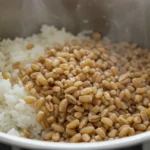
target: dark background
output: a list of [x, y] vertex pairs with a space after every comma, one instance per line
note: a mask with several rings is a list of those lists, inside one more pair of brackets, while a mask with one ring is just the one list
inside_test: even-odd
[[[135, 146], [128, 148], [118, 149], [121, 150], [142, 150], [142, 145], [138, 145], [136, 146]], [[4, 144], [0, 144], [0, 150], [12, 150], [11, 146], [6, 145]], [[26, 149], [19, 149], [22, 150], [28, 150]]]

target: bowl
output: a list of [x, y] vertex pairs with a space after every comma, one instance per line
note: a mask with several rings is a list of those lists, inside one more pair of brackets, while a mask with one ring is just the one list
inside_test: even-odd
[[[81, 31], [85, 30], [89, 30], [100, 31], [102, 35], [107, 37], [111, 40], [115, 42], [122, 41], [134, 42], [138, 43], [141, 47], [150, 47], [149, 38], [150, 40], [150, 8], [150, 0], [128, 0], [124, 1], [118, 0], [59, 0], [56, 1], [52, 0], [15, 0], [11, 1], [7, 0], [0, 0], [0, 38], [13, 38], [17, 36], [21, 37], [25, 37], [32, 34], [37, 32], [42, 24], [54, 25], [58, 28], [65, 27], [69, 31], [75, 34]], [[150, 140], [150, 132], [145, 132], [137, 135], [115, 140], [101, 142], [91, 143], [60, 143], [48, 142], [33, 140], [17, 137], [12, 136], [4, 133], [0, 133], [0, 142], [1, 142], [20, 147], [36, 149], [87, 149], [99, 149], [97, 150], [106, 149], [110, 149], [121, 148], [131, 146], [140, 143], [144, 143]]]

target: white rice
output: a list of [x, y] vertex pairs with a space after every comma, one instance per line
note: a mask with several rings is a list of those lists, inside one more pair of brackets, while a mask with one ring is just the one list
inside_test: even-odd
[[[38, 134], [42, 131], [40, 126], [36, 121], [36, 111], [32, 106], [25, 103], [23, 99], [27, 95], [21, 82], [18, 84], [12, 85], [10, 81], [8, 80], [3, 80], [1, 71], [2, 72], [8, 71], [12, 71], [12, 64], [19, 61], [25, 64], [27, 64], [36, 59], [40, 56], [44, 54], [44, 50], [46, 46], [52, 47], [55, 42], [63, 44], [64, 42], [69, 41], [73, 39], [79, 39], [86, 38], [80, 34], [78, 37], [76, 37], [70, 33], [66, 32], [65, 29], [59, 30], [58, 30], [54, 27], [50, 27], [46, 25], [43, 25], [41, 29], [41, 33], [25, 38], [26, 39], [20, 38], [16, 38], [15, 40], [5, 39], [1, 42], [0, 43], [0, 61], [1, 59], [0, 66], [0, 120], [0, 130], [1, 132], [5, 132], [12, 135], [20, 136], [20, 133], [23, 129], [28, 128], [32, 128], [32, 133], [34, 138], [39, 138]], [[31, 50], [29, 51], [25, 50], [26, 45], [30, 43], [32, 43], [36, 46]]]
[[36, 112], [34, 108], [24, 102], [23, 98], [27, 95], [21, 82], [18, 84], [12, 85], [10, 81], [9, 80], [5, 80], [2, 78], [2, 74], [0, 74], [0, 131], [3, 132], [7, 132], [11, 134], [13, 133], [14, 134], [18, 136], [20, 134], [16, 131], [21, 131], [29, 127], [38, 129], [35, 136], [36, 138], [39, 133], [40, 133], [41, 129], [40, 125], [37, 123], [36, 122]]

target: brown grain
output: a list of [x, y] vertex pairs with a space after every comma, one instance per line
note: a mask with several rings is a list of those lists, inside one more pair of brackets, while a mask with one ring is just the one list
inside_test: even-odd
[[[20, 81], [24, 84], [24, 88], [30, 96], [24, 98], [25, 102], [35, 108], [37, 112], [36, 117], [37, 122], [41, 125], [43, 132], [40, 136], [44, 140], [57, 142], [61, 141], [70, 142], [92, 142], [116, 139], [140, 133], [150, 130], [149, 124], [150, 116], [150, 88], [149, 83], [150, 79], [149, 75], [150, 59], [149, 51], [146, 49], [139, 48], [134, 44], [130, 44], [126, 42], [119, 43], [119, 44], [101, 40], [99, 33], [94, 33], [93, 39], [79, 40], [73, 40], [64, 44], [54, 43], [54, 48], [46, 47], [45, 50], [45, 54], [38, 59], [31, 63], [28, 67], [20, 62], [15, 62], [12, 67], [19, 70], [18, 76], [15, 77], [9, 73], [3, 73], [2, 75], [4, 79], [9, 79], [13, 84]], [[29, 50], [37, 46], [29, 43], [27, 46]]]

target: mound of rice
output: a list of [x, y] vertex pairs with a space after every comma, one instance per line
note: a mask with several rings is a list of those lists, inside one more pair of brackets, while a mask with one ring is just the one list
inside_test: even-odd
[[[12, 83], [8, 80], [4, 80], [2, 77], [2, 72], [11, 71], [12, 71], [12, 64], [18, 61], [24, 63], [22, 64], [27, 64], [38, 58], [40, 56], [44, 54], [44, 48], [48, 46], [53, 48], [53, 44], [57, 42], [62, 44], [67, 41], [74, 39], [76, 39], [77, 38], [70, 33], [66, 32], [64, 28], [62, 30], [58, 30], [54, 27], [46, 26], [48, 25], [43, 25], [41, 29], [41, 33], [33, 35], [24, 39], [22, 38], [15, 38], [14, 40], [6, 39], [0, 42], [0, 61], [1, 59], [0, 68], [0, 72], [1, 70], [0, 77], [0, 130], [1, 132], [5, 132], [13, 135], [20, 136], [21, 131], [26, 128], [32, 128], [32, 132], [33, 138], [38, 137], [38, 135], [41, 131], [42, 130], [40, 126], [36, 121], [35, 117], [36, 113], [35, 109], [30, 105], [26, 104], [23, 99], [27, 94], [25, 91], [23, 86], [21, 82], [18, 84], [12, 85]], [[32, 43], [36, 46], [31, 50], [33, 51], [27, 51], [25, 48], [28, 43]], [[78, 39], [86, 37], [84, 37], [80, 35]]]
[[41, 129], [40, 125], [37, 123], [36, 122], [36, 114], [35, 109], [31, 107], [32, 106], [26, 104], [23, 98], [27, 95], [21, 82], [18, 84], [12, 85], [9, 79], [8, 80], [4, 80], [2, 77], [2, 74], [0, 74], [0, 131], [19, 136], [19, 132], [15, 132], [18, 131], [23, 131], [21, 130], [30, 127], [35, 128], [32, 130], [37, 131], [34, 133], [38, 134], [36, 136], [40, 133]]

